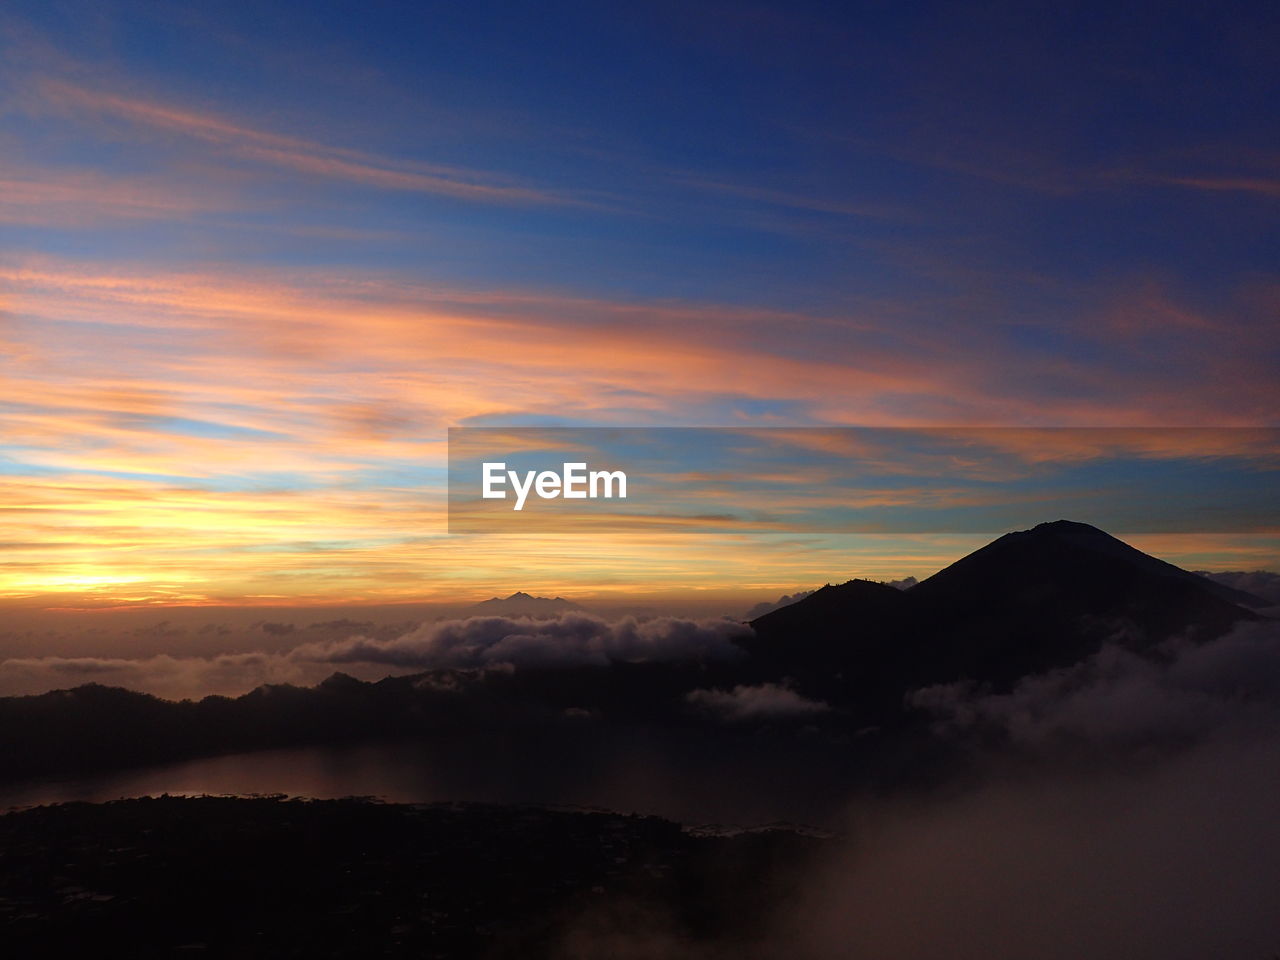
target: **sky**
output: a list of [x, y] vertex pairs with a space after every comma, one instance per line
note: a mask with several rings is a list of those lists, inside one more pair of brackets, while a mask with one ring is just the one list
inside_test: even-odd
[[[774, 3], [257, 3], [11, 2], [0, 20], [0, 605], [32, 607], [382, 603], [475, 599], [518, 590], [591, 599], [733, 589], [769, 594], [858, 576], [924, 576], [991, 538], [974, 534], [801, 534], [449, 535], [445, 495], [447, 429], [479, 426], [1276, 427], [1279, 395], [1280, 71], [1273, 56], [1280, 15], [1274, 4]], [[1189, 568], [1280, 567], [1280, 534], [1261, 517], [1257, 529], [1140, 535], [1129, 542]]]

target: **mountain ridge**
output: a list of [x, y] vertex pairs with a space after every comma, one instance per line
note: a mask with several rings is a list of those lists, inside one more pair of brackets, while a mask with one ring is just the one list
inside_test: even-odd
[[1080, 662], [1108, 643], [1119, 643], [1142, 655], [1159, 655], [1159, 644], [1176, 636], [1197, 643], [1218, 637], [1240, 622], [1270, 619], [1224, 598], [1211, 582], [1142, 553], [1095, 528], [1058, 522], [1005, 535], [906, 590], [864, 579], [829, 586], [753, 621], [751, 636], [733, 639], [746, 656], [722, 658], [621, 659], [605, 655], [595, 662], [568, 665], [551, 663], [497, 669], [439, 669], [369, 682], [337, 672], [312, 688], [267, 684], [236, 698], [214, 696], [174, 702], [120, 688], [89, 684], [33, 696], [0, 698], [0, 780], [71, 773], [281, 746], [528, 728], [583, 729], [582, 725], [690, 725], [721, 722], [696, 708], [699, 690], [736, 704], [744, 696], [765, 707], [761, 722], [778, 727], [790, 722], [775, 708], [805, 701], [820, 707], [800, 714], [794, 722], [842, 736], [865, 729], [908, 730], [913, 719], [906, 703], [911, 691], [935, 684], [967, 681], [988, 690], [1009, 690], [1020, 678]]
[[750, 622], [755, 635], [746, 642], [750, 652], [773, 670], [796, 675], [803, 689], [824, 699], [869, 700], [881, 707], [905, 686], [965, 680], [1006, 688], [1022, 676], [1077, 662], [1111, 641], [1144, 650], [1174, 634], [1207, 641], [1240, 621], [1260, 618], [1256, 612], [1229, 597], [1265, 602], [1147, 555], [1090, 525], [1060, 519], [1003, 535], [904, 591], [865, 581], [848, 581]]
[[565, 612], [584, 610], [580, 605], [559, 596], [552, 598], [535, 596], [523, 591], [517, 591], [506, 597], [494, 597], [474, 604], [466, 609], [472, 615], [530, 617], [553, 617]]

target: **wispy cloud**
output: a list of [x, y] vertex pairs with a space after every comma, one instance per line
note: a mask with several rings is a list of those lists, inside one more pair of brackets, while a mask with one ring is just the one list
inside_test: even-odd
[[65, 228], [97, 225], [114, 220], [156, 220], [184, 218], [232, 209], [240, 205], [229, 192], [206, 188], [199, 190], [161, 182], [155, 177], [115, 176], [89, 170], [11, 170], [0, 175], [0, 222], [16, 225]]
[[738, 197], [763, 204], [847, 217], [877, 220], [900, 221], [914, 218], [907, 210], [883, 202], [843, 200], [823, 191], [804, 193], [692, 176], [675, 177], [678, 183], [709, 192]]
[[380, 189], [442, 195], [470, 201], [503, 204], [581, 205], [585, 202], [562, 193], [521, 184], [510, 177], [488, 171], [395, 158], [255, 128], [215, 114], [166, 103], [94, 90], [56, 79], [45, 79], [37, 85], [45, 107], [72, 111], [98, 118], [111, 117], [135, 126], [197, 140], [239, 158], [296, 173]]
[[1280, 180], [1271, 178], [1240, 176], [1167, 176], [1158, 178], [1158, 182], [1174, 186], [1203, 191], [1243, 193], [1280, 199]]

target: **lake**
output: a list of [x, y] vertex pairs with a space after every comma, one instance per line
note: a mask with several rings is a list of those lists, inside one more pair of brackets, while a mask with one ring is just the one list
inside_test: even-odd
[[219, 756], [114, 772], [0, 785], [0, 808], [78, 801], [98, 802], [145, 795], [274, 794], [320, 798], [375, 796], [390, 802], [479, 801], [483, 802], [561, 804], [656, 815], [688, 824], [757, 825], [779, 821], [828, 826], [843, 808], [854, 778], [849, 747], [828, 742], [700, 732], [629, 729], [587, 732], [548, 740], [535, 732], [447, 737], [424, 741], [315, 746]]

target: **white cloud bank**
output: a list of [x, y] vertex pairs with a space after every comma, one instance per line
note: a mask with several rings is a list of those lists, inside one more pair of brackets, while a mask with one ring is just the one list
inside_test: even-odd
[[548, 619], [477, 617], [424, 624], [392, 638], [373, 638], [360, 633], [343, 639], [309, 642], [283, 652], [251, 652], [202, 657], [160, 655], [144, 658], [32, 657], [0, 660], [0, 696], [26, 695], [93, 682], [146, 692], [173, 699], [196, 698], [211, 694], [238, 695], [264, 683], [314, 684], [338, 668], [363, 679], [435, 669], [507, 666], [522, 668], [604, 665], [616, 661], [724, 660], [742, 655], [734, 640], [749, 633], [749, 628], [731, 619], [692, 620], [670, 617], [608, 621], [579, 611]]
[[1280, 716], [1280, 623], [1270, 621], [1242, 624], [1218, 640], [1200, 645], [1172, 643], [1151, 657], [1139, 656], [1118, 646], [1108, 646], [1080, 664], [1021, 680], [1009, 694], [983, 693], [963, 684], [940, 685], [917, 691], [909, 698], [912, 704], [933, 714], [943, 732], [1003, 732], [1016, 744], [1037, 749], [1067, 742], [1123, 745], [1200, 736], [1222, 728], [1271, 722]]

